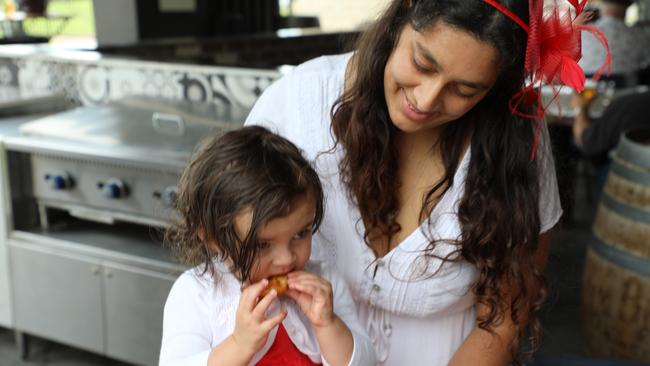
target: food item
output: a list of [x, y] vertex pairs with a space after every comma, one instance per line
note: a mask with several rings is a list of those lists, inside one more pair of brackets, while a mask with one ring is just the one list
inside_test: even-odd
[[288, 289], [288, 276], [284, 275], [277, 275], [269, 277], [269, 283], [267, 287], [263, 292], [261, 296], [263, 297], [267, 294], [273, 289], [275, 289], [278, 296], [284, 294]]

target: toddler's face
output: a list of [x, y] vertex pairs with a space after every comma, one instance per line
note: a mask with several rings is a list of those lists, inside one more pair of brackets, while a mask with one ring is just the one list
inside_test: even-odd
[[[309, 259], [311, 252], [312, 229], [315, 215], [315, 203], [311, 196], [308, 195], [297, 200], [292, 211], [288, 215], [270, 220], [258, 232], [257, 238], [258, 254], [252, 267], [249, 279], [252, 284], [264, 278], [303, 269]], [[245, 237], [251, 227], [252, 211], [247, 210], [235, 217], [235, 229], [240, 237]]]

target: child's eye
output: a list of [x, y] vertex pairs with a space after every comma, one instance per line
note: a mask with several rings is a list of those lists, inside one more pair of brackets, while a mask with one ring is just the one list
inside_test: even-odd
[[304, 238], [311, 234], [312, 230], [311, 228], [305, 228], [294, 235], [293, 239], [295, 240], [299, 240]]
[[267, 242], [258, 242], [256, 245], [256, 249], [262, 251], [260, 250], [265, 250], [269, 248], [270, 246], [271, 245]]

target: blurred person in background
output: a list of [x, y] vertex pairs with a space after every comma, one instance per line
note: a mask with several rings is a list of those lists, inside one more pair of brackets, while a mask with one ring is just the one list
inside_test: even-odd
[[650, 119], [647, 114], [647, 108], [650, 104], [650, 91], [626, 93], [613, 100], [600, 118], [590, 118], [588, 111], [592, 99], [579, 95], [574, 96], [573, 103], [577, 111], [573, 125], [573, 136], [576, 144], [580, 151], [596, 167], [596, 175], [597, 193], [602, 192], [611, 160], [610, 153], [617, 145], [623, 132], [640, 127], [650, 127]]
[[[627, 10], [633, 4], [633, 0], [602, 0], [599, 4], [598, 19], [591, 24], [602, 31], [608, 39], [611, 53], [611, 73], [609, 77], [616, 82], [617, 88], [636, 85], [638, 81], [638, 73], [644, 65], [647, 56], [643, 46], [649, 44], [647, 35], [636, 28], [628, 27], [624, 22]], [[602, 44], [591, 34], [584, 32], [582, 36], [582, 58], [579, 63], [587, 76], [595, 74], [602, 63], [606, 52]]]

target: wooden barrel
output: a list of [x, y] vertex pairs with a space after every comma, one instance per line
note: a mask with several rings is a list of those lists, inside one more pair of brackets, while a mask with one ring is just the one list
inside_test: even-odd
[[582, 291], [582, 321], [587, 353], [592, 356], [624, 358], [650, 362], [650, 129], [628, 131], [623, 135], [615, 152], [593, 227], [593, 237], [587, 252]]

